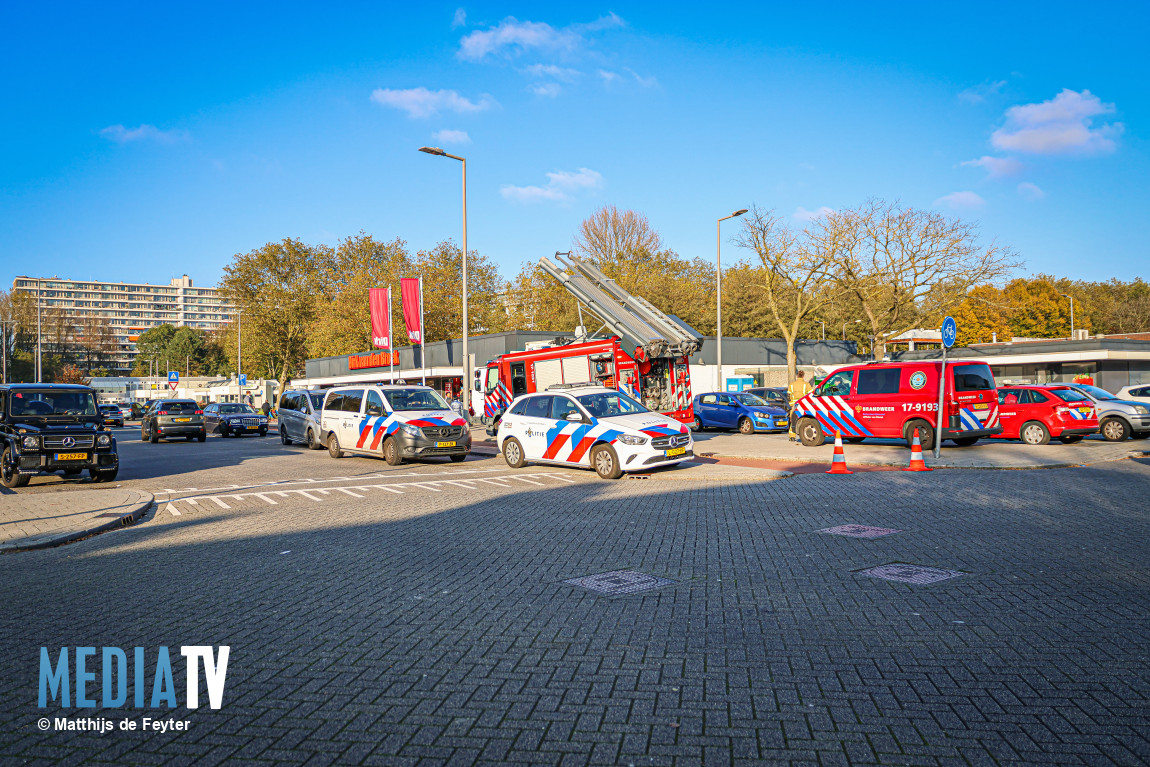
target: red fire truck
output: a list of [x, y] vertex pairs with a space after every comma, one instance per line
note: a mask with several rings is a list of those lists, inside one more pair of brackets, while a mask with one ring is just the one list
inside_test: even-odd
[[[557, 384], [592, 383], [615, 388], [632, 396], [650, 410], [662, 413], [686, 424], [694, 421], [688, 357], [701, 349], [702, 336], [679, 318], [668, 315], [641, 298], [627, 293], [590, 263], [567, 254], [567, 263], [555, 255], [559, 265], [544, 257], [538, 264], [561, 283], [589, 313], [604, 324], [588, 337], [582, 326], [574, 339], [557, 339], [556, 343], [546, 347], [504, 354], [476, 372], [475, 390], [484, 394], [484, 419], [490, 421], [518, 395], [544, 390]], [[606, 328], [610, 333], [597, 337]]]
[[591, 382], [625, 392], [650, 410], [662, 413], [684, 423], [691, 423], [694, 419], [688, 362], [685, 356], [648, 359], [640, 346], [633, 357], [622, 348], [618, 337], [609, 338], [508, 353], [488, 362], [487, 368], [475, 371], [484, 393], [484, 418], [490, 419], [506, 408], [515, 397], [544, 390], [553, 385]]

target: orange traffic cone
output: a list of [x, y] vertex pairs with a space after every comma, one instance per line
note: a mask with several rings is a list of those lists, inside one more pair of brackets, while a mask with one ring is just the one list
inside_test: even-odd
[[852, 474], [854, 473], [846, 468], [845, 456], [840, 432], [836, 432], [834, 453], [832, 463], [832, 468], [824, 473], [833, 474]]
[[921, 444], [919, 434], [919, 429], [915, 427], [911, 450], [911, 456], [909, 466], [903, 469], [905, 471], [914, 471], [918, 472], [925, 471], [932, 471], [932, 469], [926, 465], [923, 457]]

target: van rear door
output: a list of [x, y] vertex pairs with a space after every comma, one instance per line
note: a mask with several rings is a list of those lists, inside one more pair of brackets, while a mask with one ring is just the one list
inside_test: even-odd
[[961, 430], [968, 431], [993, 427], [998, 424], [998, 406], [996, 385], [991, 371], [987, 363], [977, 362], [966, 363], [958, 362], [949, 367], [953, 398], [957, 404]]

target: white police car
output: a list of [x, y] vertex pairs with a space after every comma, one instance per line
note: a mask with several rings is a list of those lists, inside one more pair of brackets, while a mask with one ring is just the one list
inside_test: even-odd
[[624, 473], [671, 465], [693, 456], [693, 439], [687, 426], [661, 414], [649, 411], [638, 402], [619, 391], [598, 386], [550, 387], [546, 392], [523, 395], [513, 401], [503, 417], [498, 430], [498, 446], [508, 465], [517, 469], [529, 461], [591, 467], [603, 478], [616, 479]]

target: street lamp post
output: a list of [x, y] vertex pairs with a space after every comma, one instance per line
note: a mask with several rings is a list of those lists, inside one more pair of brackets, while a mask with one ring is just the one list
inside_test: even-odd
[[237, 381], [239, 376], [242, 372], [242, 310], [237, 309]]
[[36, 357], [36, 382], [42, 382], [42, 363], [41, 340], [41, 297], [40, 280], [37, 278], [37, 290], [36, 294], [37, 312], [37, 334]]
[[1072, 296], [1068, 294], [1059, 294], [1063, 297], [1068, 298], [1070, 302], [1071, 322], [1071, 332], [1070, 337], [1072, 341], [1075, 336], [1074, 306], [1074, 301]]
[[846, 341], [846, 328], [847, 324], [856, 324], [861, 322], [861, 319], [857, 319], [850, 323], [844, 322], [843, 325], [842, 336], [842, 340]]
[[821, 340], [824, 341], [826, 340], [825, 329], [825, 321], [820, 320], [821, 332]]
[[[420, 147], [419, 151], [432, 155], [445, 157], [460, 161], [462, 165], [462, 340], [463, 378], [461, 390], [462, 398], [462, 409], [465, 417], [470, 420], [471, 373], [468, 346], [469, 325], [468, 320], [467, 263], [468, 254], [467, 233], [467, 186], [466, 173], [467, 163], [465, 158], [447, 153], [438, 147]], [[426, 333], [425, 327], [421, 332]]]
[[740, 209], [727, 216], [717, 219], [716, 280], [716, 348], [717, 361], [716, 368], [716, 391], [723, 391], [722, 380], [722, 335], [721, 312], [721, 225], [722, 221], [741, 216], [746, 213], [748, 209]]

